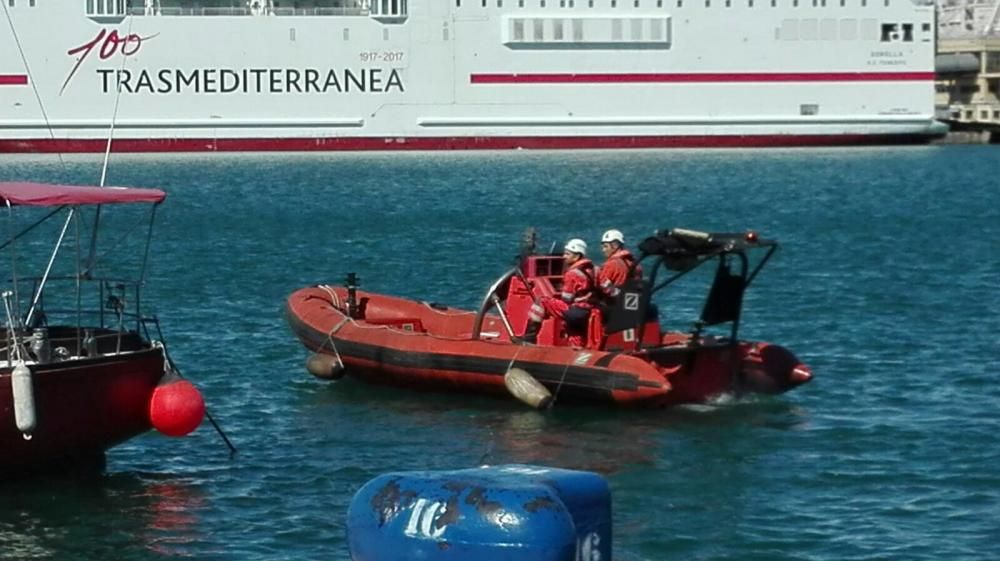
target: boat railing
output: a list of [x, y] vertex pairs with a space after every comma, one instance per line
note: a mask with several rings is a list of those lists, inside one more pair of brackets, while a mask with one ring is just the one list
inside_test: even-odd
[[52, 325], [69, 326], [139, 332], [143, 322], [147, 319], [141, 311], [141, 284], [133, 279], [126, 279], [103, 277], [79, 278], [75, 276], [51, 276], [46, 280], [44, 289], [40, 294], [36, 294], [42, 278], [18, 278], [18, 285], [23, 288], [17, 294], [14, 313], [27, 329]]
[[332, 7], [312, 7], [308, 8], [280, 7], [270, 9], [267, 13], [258, 13], [247, 7], [163, 7], [152, 11], [142, 7], [132, 7], [127, 10], [127, 15], [138, 16], [165, 16], [169, 17], [184, 16], [219, 16], [223, 17], [266, 16], [326, 17], [333, 16], [369, 16], [369, 8], [352, 2], [348, 5]]

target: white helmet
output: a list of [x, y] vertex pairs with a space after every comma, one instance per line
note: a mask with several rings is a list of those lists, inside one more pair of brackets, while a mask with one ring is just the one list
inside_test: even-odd
[[618, 242], [619, 243], [624, 244], [624, 237], [621, 231], [615, 229], [611, 229], [603, 233], [601, 240], [602, 243]]
[[568, 241], [565, 246], [563, 250], [586, 256], [587, 246], [586, 242], [581, 239], [575, 238]]

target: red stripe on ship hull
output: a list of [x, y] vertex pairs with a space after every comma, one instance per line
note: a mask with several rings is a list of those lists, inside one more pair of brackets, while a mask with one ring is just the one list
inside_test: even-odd
[[599, 73], [591, 74], [558, 73], [542, 74], [470, 74], [470, 82], [474, 84], [505, 84], [538, 83], [558, 84], [565, 83], [709, 83], [794, 82], [925, 81], [934, 81], [935, 72], [845, 72], [843, 73], [644, 73], [622, 74]]
[[5, 85], [27, 85], [28, 79], [26, 75], [6, 75], [0, 74], [0, 86]]
[[[120, 153], [194, 152], [251, 152], [370, 151], [562, 149], [713, 148], [827, 146], [914, 144], [927, 142], [932, 136], [924, 134], [895, 134], [875, 135], [846, 134], [842, 135], [733, 135], [677, 136], [558, 136], [536, 137], [444, 137], [374, 138], [360, 137], [338, 138], [253, 138], [231, 139], [115, 139], [111, 150]], [[101, 153], [105, 151], [107, 139], [15, 139], [0, 141], [0, 153]]]

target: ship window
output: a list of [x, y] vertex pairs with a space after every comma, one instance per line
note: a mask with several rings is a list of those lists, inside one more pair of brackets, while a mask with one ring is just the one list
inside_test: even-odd
[[514, 19], [513, 22], [513, 41], [524, 41], [524, 21], [521, 19]]
[[780, 29], [780, 39], [788, 41], [793, 41], [798, 39], [798, 21], [794, 19], [784, 19]]
[[294, 28], [290, 28], [289, 31], [289, 40], [294, 42], [296, 39], [296, 29]]
[[840, 22], [840, 40], [855, 40], [857, 37], [857, 20], [853, 19], [842, 19]]
[[771, 4], [770, 2], [771, 7], [776, 7], [777, 3], [776, 0], [771, 0]]
[[594, 0], [588, 0], [588, 6], [589, 8], [593, 8], [594, 6]]
[[885, 0], [884, 2], [884, 6], [887, 7], [891, 6], [890, 5], [890, 0]]
[[545, 8], [546, 6], [546, 0], [540, 0], [540, 6], [541, 8]]
[[617, 4], [617, 0], [611, 0], [610, 7], [612, 8], [616, 8]]
[[898, 29], [897, 24], [893, 23], [883, 23], [881, 27], [881, 35], [880, 42], [890, 42], [898, 39]]
[[565, 8], [565, 0], [560, 0], [560, 8]]
[[902, 24], [903, 36], [903, 41], [908, 42], [913, 42], [913, 24], [909, 23]]
[[620, 19], [613, 19], [612, 22], [612, 41], [620, 41], [622, 38], [622, 23]]
[[642, 20], [638, 19], [632, 19], [630, 23], [630, 36], [632, 41], [642, 41], [643, 34], [642, 31]]
[[[9, 0], [9, 5], [10, 7], [14, 7], [15, 5], [15, 0]], [[91, 12], [93, 11], [91, 10], [90, 10]]]
[[793, 0], [793, 7], [798, 7], [799, 3], [799, 1], [797, 0]]
[[564, 40], [564, 31], [563, 22], [561, 19], [553, 20], [553, 40], [560, 41]]
[[731, 7], [731, 0], [726, 0], [725, 3], [725, 7]]
[[877, 20], [869, 18], [861, 20], [859, 27], [859, 37], [863, 40], [877, 40], [879, 36], [878, 33], [878, 24]]
[[486, 8], [487, 6], [487, 0], [481, 0], [481, 7]]
[[657, 0], [657, 8], [662, 8], [663, 4], [662, 0]]
[[536, 42], [540, 42], [544, 40], [544, 34], [543, 19], [534, 19], [533, 22], [533, 40]]
[[710, 0], [705, 0], [705, 6], [706, 8], [711, 6]]
[[388, 41], [389, 39], [389, 28], [384, 28], [383, 31], [383, 39], [384, 41]]
[[826, 0], [821, 0], [820, 5], [821, 3], [821, 7], [826, 7], [827, 3], [826, 4]]
[[639, 8], [640, 6], [640, 1], [638, 0], [634, 0], [634, 6], [635, 8]]
[[35, 7], [36, 5], [36, 1], [34, 0], [29, 0], [29, 7]]
[[748, 0], [748, 7], [753, 8], [754, 6], [754, 1], [752, 0]]
[[846, 0], [840, 0], [840, 5], [841, 7], [845, 7], [846, 5]]
[[663, 20], [658, 18], [654, 19], [650, 19], [650, 39], [655, 42], [659, 42], [662, 40], [663, 32]]
[[344, 41], [349, 41], [350, 33], [350, 32], [349, 28], [345, 28], [344, 27], [342, 36]]
[[826, 18], [820, 21], [820, 38], [823, 40], [837, 40], [837, 19]]
[[678, 8], [682, 8], [683, 6], [683, 0], [677, 0], [677, 6]]
[[819, 108], [818, 104], [800, 104], [800, 115], [807, 116], [817, 115], [819, 112]]
[[461, 0], [456, 0], [456, 7], [461, 7]]
[[524, 6], [524, 0], [518, 0], [518, 6], [519, 8], [523, 8]]
[[497, 0], [497, 8], [502, 8], [503, 6], [503, 0]]
[[448, 41], [449, 39], [449, 31], [447, 22], [444, 22], [442, 28], [442, 35], [443, 41]]
[[1000, 110], [995, 110], [993, 113], [993, 118], [996, 120], [1000, 120]]
[[575, 6], [575, 2], [574, 0], [570, 0], [569, 2], [569, 6], [570, 8], [574, 8]]
[[927, 32], [929, 32], [931, 29], [931, 24], [929, 23], [923, 23], [922, 26], [922, 31]]
[[572, 23], [573, 29], [573, 40], [577, 42], [583, 42], [583, 19], [574, 19]]
[[800, 21], [800, 27], [799, 31], [801, 40], [817, 40], [817, 19], [809, 19], [804, 19]]
[[987, 110], [981, 110], [980, 114], [980, 118], [983, 120], [988, 120], [989, 118], [989, 111]]
[[817, 7], [818, 5], [818, 0], [812, 0], [812, 5], [813, 7]]
[[862, 7], [866, 7], [867, 5], [867, 0], [861, 0], [861, 5]]
[[966, 110], [966, 112], [965, 116], [967, 120], [972, 120], [973, 118], [973, 114], [974, 114], [972, 110]]

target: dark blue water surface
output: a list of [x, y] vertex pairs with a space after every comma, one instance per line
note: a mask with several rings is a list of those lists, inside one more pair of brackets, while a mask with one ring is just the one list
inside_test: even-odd
[[[4, 485], [0, 491], [0, 557], [14, 559], [347, 559], [344, 517], [353, 492], [375, 475], [392, 470], [464, 468], [485, 463], [525, 462], [597, 471], [608, 477], [614, 494], [614, 552], [618, 560], [1000, 560], [1000, 150], [982, 145], [896, 149], [325, 155], [112, 156], [109, 184], [162, 187], [170, 196], [160, 209], [147, 300], [154, 303], [175, 360], [206, 394], [211, 411], [241, 452], [232, 459], [208, 422], [187, 439], [171, 439], [151, 433], [111, 450], [105, 475], [83, 480], [43, 480]], [[513, 401], [426, 394], [314, 380], [303, 369], [305, 354], [280, 316], [284, 298], [295, 289], [358, 272], [366, 289], [473, 307], [491, 281], [508, 267], [526, 226], [536, 226], [547, 241], [584, 236], [595, 250], [602, 230], [619, 227], [632, 242], [656, 229], [675, 226], [732, 232], [752, 228], [783, 243], [748, 295], [742, 335], [786, 345], [814, 368], [815, 382], [784, 396], [724, 401], [710, 406], [641, 413], [562, 408], [539, 414]], [[95, 183], [100, 175], [100, 158], [2, 157], [0, 178]], [[664, 315], [686, 330], [691, 305], [680, 295]]]

